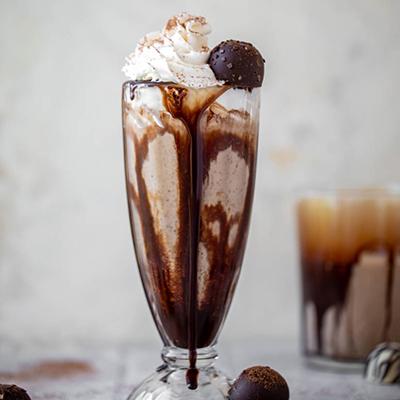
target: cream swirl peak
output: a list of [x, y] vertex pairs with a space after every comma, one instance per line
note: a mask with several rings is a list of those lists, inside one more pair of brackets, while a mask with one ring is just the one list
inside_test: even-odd
[[207, 35], [211, 32], [211, 28], [204, 17], [194, 16], [182, 12], [168, 20], [162, 32], [149, 33], [140, 40], [134, 52], [126, 58], [126, 63], [122, 70], [131, 80], [145, 80], [159, 82], [170, 82], [179, 83], [189, 87], [198, 88], [222, 85], [223, 81], [218, 81], [208, 63], [210, 52]]

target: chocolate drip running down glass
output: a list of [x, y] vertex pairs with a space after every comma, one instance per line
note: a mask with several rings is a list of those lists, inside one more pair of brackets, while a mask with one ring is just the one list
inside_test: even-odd
[[[227, 82], [220, 73], [218, 80], [209, 64], [195, 64], [191, 70], [192, 74], [186, 75], [188, 64], [176, 66], [181, 58], [171, 60], [169, 55], [162, 60], [169, 70], [171, 82], [156, 81], [134, 79], [124, 83], [122, 101], [126, 181], [131, 226], [136, 256], [144, 288], [153, 317], [164, 344], [162, 355], [164, 364], [131, 395], [129, 399], [225, 399], [229, 388], [228, 379], [215, 369], [213, 362], [217, 354], [214, 347], [230, 305], [241, 268], [248, 232], [254, 189], [258, 133], [260, 84], [248, 84], [260, 80], [257, 74], [250, 77], [240, 76], [241, 87], [234, 81]], [[156, 39], [153, 34], [146, 50], [142, 41], [126, 69], [135, 71], [140, 67], [147, 75], [146, 67], [161, 64], [150, 57], [160, 57], [175, 35], [186, 37], [180, 30], [207, 32], [205, 19], [184, 14], [171, 19]], [[225, 64], [233, 63], [232, 42], [224, 42], [210, 54], [218, 51]], [[244, 52], [253, 51], [254, 47], [247, 43], [231, 41], [236, 45], [239, 63]], [[144, 63], [143, 54], [154, 50], [154, 46], [158, 48], [156, 54], [147, 54]], [[144, 76], [132, 74], [136, 79]], [[167, 42], [163, 36], [169, 35]]]

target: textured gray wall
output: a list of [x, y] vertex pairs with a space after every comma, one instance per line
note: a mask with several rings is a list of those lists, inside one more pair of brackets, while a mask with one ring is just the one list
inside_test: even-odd
[[232, 1], [228, 7], [226, 2], [212, 0], [162, 1], [107, 1], [1, 0], [0, 9], [0, 337], [11, 337], [17, 341], [31, 340], [44, 341], [91, 339], [96, 341], [156, 339], [157, 335], [149, 314], [134, 261], [127, 216], [122, 163], [120, 108], [121, 67], [124, 57], [144, 33], [159, 29], [168, 17], [182, 9], [207, 16], [214, 29], [211, 40], [214, 44], [225, 38], [236, 38], [254, 42], [267, 59], [267, 77], [263, 92], [258, 179], [251, 234], [241, 280], [223, 335], [230, 339], [252, 336], [297, 336], [298, 300], [296, 252], [292, 209], [293, 189], [300, 186], [366, 184], [397, 181], [400, 177], [400, 77], [400, 2], [384, 0], [292, 1]]

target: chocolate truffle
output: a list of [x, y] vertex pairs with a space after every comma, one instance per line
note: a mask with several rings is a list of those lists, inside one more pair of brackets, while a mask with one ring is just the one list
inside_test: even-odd
[[234, 383], [229, 392], [229, 400], [289, 400], [289, 389], [286, 380], [276, 371], [269, 367], [259, 366], [254, 366], [243, 371], [239, 377]]
[[367, 359], [364, 374], [366, 380], [370, 382], [389, 384], [400, 383], [400, 343], [396, 343], [383, 343], [377, 346], [369, 355]]
[[31, 400], [29, 396], [26, 391], [22, 388], [21, 388], [16, 385], [12, 385], [0, 384], [0, 400]]
[[233, 40], [228, 40], [222, 42], [211, 51], [208, 63], [213, 71], [217, 79], [234, 86], [250, 88], [259, 87], [262, 85], [264, 74], [264, 60], [259, 51], [250, 43]]

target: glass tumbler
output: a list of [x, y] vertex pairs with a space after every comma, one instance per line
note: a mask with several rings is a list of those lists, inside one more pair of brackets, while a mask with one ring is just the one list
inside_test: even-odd
[[297, 210], [301, 266], [302, 294], [302, 328], [304, 353], [313, 361], [338, 361], [344, 367], [364, 361], [369, 353], [379, 343], [389, 341], [400, 341], [400, 190], [396, 188], [377, 188], [373, 189], [352, 189], [317, 191], [307, 193], [298, 201]]

